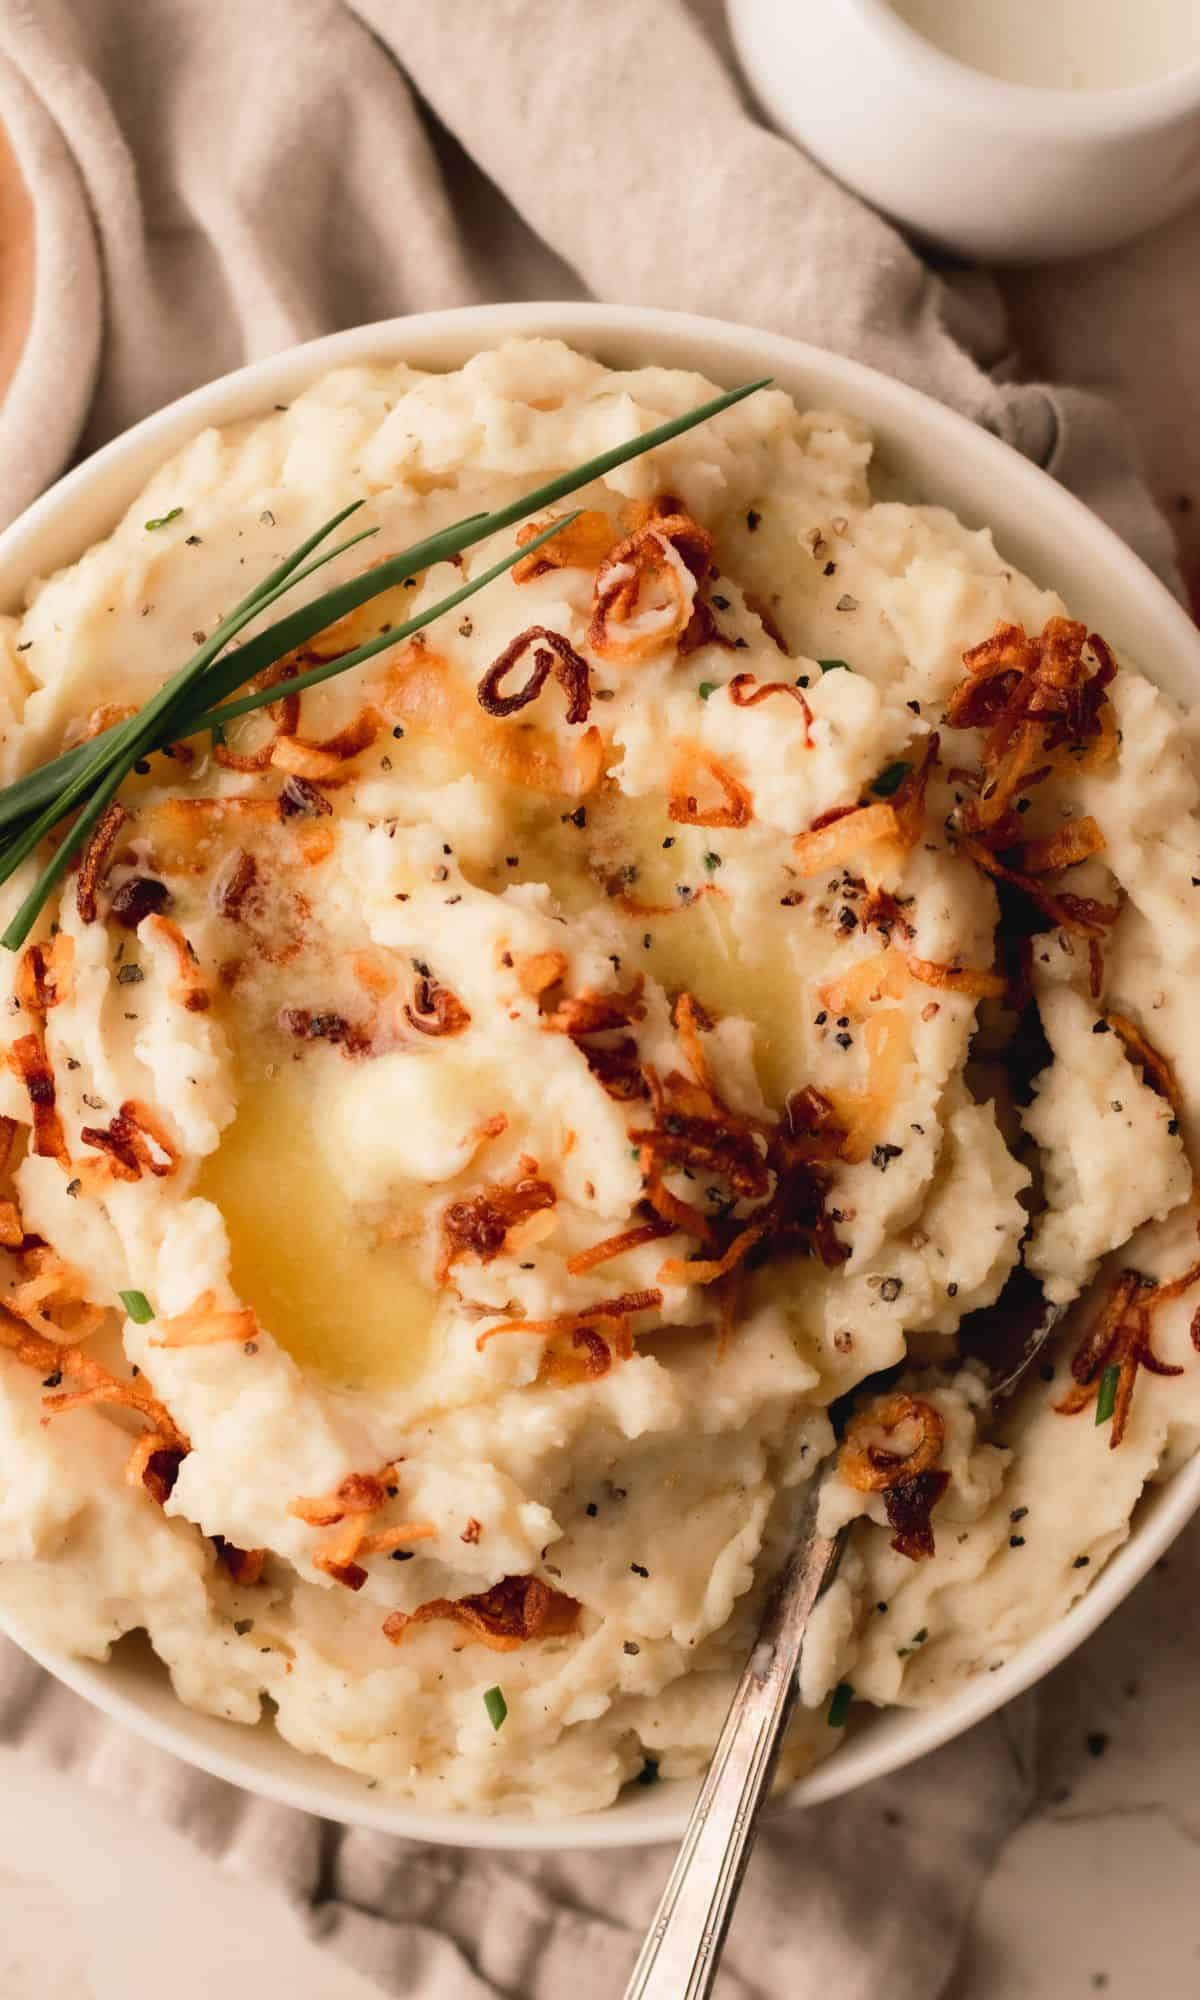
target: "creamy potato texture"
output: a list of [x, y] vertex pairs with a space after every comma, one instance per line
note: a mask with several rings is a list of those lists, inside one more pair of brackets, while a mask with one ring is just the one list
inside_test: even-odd
[[[73, 876], [23, 954], [2, 956], [6, 1165], [0, 1370], [0, 1604], [43, 1643], [94, 1657], [144, 1627], [184, 1702], [249, 1723], [271, 1708], [289, 1741], [429, 1805], [564, 1812], [602, 1805], [639, 1774], [693, 1772], [707, 1756], [803, 1486], [823, 1476], [827, 1523], [855, 1521], [843, 1568], [814, 1621], [788, 1767], [799, 1771], [841, 1740], [826, 1714], [835, 1683], [874, 1703], [923, 1703], [1002, 1660], [1078, 1596], [1125, 1535], [1142, 1485], [1194, 1447], [1200, 1403], [1188, 1294], [1154, 1291], [1186, 1273], [1196, 1247], [1190, 1164], [1200, 1067], [1185, 1000], [1200, 950], [1198, 790], [1191, 729], [1150, 684], [1065, 620], [1067, 608], [944, 510], [871, 497], [872, 441], [859, 424], [768, 391], [585, 490], [582, 520], [554, 547], [369, 664], [134, 772], [90, 902]], [[162, 469], [113, 534], [0, 623], [5, 780], [146, 699], [251, 583], [340, 505], [362, 496], [381, 558], [708, 397], [705, 381], [653, 368], [618, 374], [553, 342], [523, 341], [439, 377], [397, 367], [339, 370], [260, 422], [202, 436]], [[1052, 1356], [999, 1418], [968, 1340], [1020, 1261], [1067, 1318]], [[328, 658], [439, 599], [513, 546], [510, 533], [377, 598], [309, 649]], [[6, 918], [30, 887], [32, 863], [3, 892]], [[995, 659], [971, 652], [1010, 627]]]

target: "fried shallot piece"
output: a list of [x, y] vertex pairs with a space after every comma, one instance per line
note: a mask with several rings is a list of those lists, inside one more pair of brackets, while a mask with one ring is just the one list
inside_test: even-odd
[[1142, 1070], [1146, 1084], [1169, 1103], [1177, 1120], [1183, 1117], [1183, 1096], [1172, 1065], [1154, 1046], [1140, 1028], [1127, 1015], [1110, 1010], [1104, 1017], [1110, 1028], [1119, 1038], [1131, 1063]]
[[401, 1645], [411, 1626], [442, 1619], [453, 1620], [470, 1636], [495, 1651], [511, 1651], [530, 1641], [571, 1635], [577, 1631], [581, 1606], [579, 1601], [534, 1576], [506, 1576], [489, 1590], [457, 1600], [432, 1599], [410, 1613], [394, 1612], [384, 1621], [383, 1633], [394, 1644]]
[[840, 1476], [858, 1492], [881, 1492], [890, 1525], [896, 1530], [891, 1547], [914, 1561], [935, 1553], [930, 1513], [949, 1485], [949, 1474], [935, 1469], [945, 1441], [945, 1422], [933, 1405], [900, 1391], [868, 1405], [850, 1421], [838, 1461]]
[[83, 1127], [80, 1134], [82, 1143], [104, 1153], [111, 1178], [127, 1181], [140, 1180], [143, 1169], [156, 1177], [168, 1177], [179, 1165], [180, 1153], [158, 1116], [146, 1105], [136, 1100], [126, 1100], [105, 1128]]
[[507, 1249], [510, 1233], [538, 1212], [552, 1210], [558, 1198], [553, 1185], [537, 1175], [536, 1162], [523, 1157], [519, 1176], [513, 1183], [490, 1183], [473, 1196], [450, 1203], [442, 1214], [442, 1246], [436, 1273], [438, 1285], [447, 1284], [452, 1267], [463, 1255], [473, 1255], [486, 1265]]
[[462, 1033], [470, 1024], [471, 1016], [468, 1010], [452, 991], [427, 975], [421, 975], [417, 980], [412, 1003], [404, 1003], [403, 1013], [410, 1026], [429, 1037], [451, 1037]]
[[[674, 643], [683, 651], [694, 649], [684, 643], [694, 616], [699, 588], [709, 577], [713, 564], [713, 538], [674, 501], [664, 496], [654, 503], [650, 516], [613, 548], [596, 573], [591, 617], [585, 641], [601, 657], [624, 663], [640, 661]], [[697, 643], [712, 643], [707, 635]]]
[[947, 723], [956, 728], [980, 728], [985, 732], [980, 756], [987, 777], [979, 797], [963, 809], [962, 824], [968, 832], [986, 835], [1009, 815], [1018, 792], [1068, 764], [1089, 769], [1110, 759], [1116, 748], [1116, 727], [1107, 691], [1117, 669], [1107, 642], [1075, 620], [1050, 618], [1039, 637], [1029, 637], [1021, 625], [1001, 624], [991, 636], [962, 656], [966, 674], [947, 704]]
[[[1154, 1311], [1200, 1283], [1200, 1261], [1195, 1262], [1174, 1280], [1158, 1285], [1131, 1269], [1122, 1270], [1114, 1279], [1099, 1312], [1069, 1363], [1074, 1381], [1063, 1400], [1054, 1406], [1059, 1414], [1074, 1415], [1086, 1408], [1098, 1394], [1101, 1377], [1110, 1367], [1118, 1370], [1109, 1441], [1110, 1450], [1119, 1447], [1125, 1434], [1139, 1368], [1160, 1376], [1178, 1376], [1184, 1371], [1178, 1366], [1161, 1361], [1152, 1348], [1151, 1327]], [[1196, 1345], [1197, 1325], [1194, 1317], [1191, 1336]]]
[[[544, 574], [563, 568], [595, 569], [610, 553], [619, 535], [608, 515], [600, 509], [586, 509], [556, 535], [516, 563], [510, 573], [514, 584], [524, 584]], [[516, 536], [517, 545], [523, 547], [554, 524], [557, 516], [552, 515], [522, 525]]]
[[70, 1159], [57, 1104], [56, 1084], [43, 1036], [38, 1032], [20, 1036], [12, 1044], [8, 1052], [9, 1063], [24, 1083], [30, 1100], [33, 1132], [33, 1152], [41, 1156], [56, 1158], [65, 1167]]
[[939, 736], [935, 733], [928, 736], [891, 798], [833, 809], [819, 816], [808, 830], [794, 839], [795, 868], [803, 876], [812, 876], [843, 865], [846, 860], [884, 841], [903, 854], [914, 848], [924, 828], [926, 791], [939, 751]]
[[78, 1387], [44, 1396], [43, 1406], [48, 1418], [83, 1406], [104, 1405], [129, 1410], [145, 1418], [149, 1429], [135, 1441], [126, 1466], [126, 1483], [143, 1486], [162, 1505], [173, 1486], [182, 1460], [190, 1450], [190, 1442], [161, 1401], [151, 1392], [144, 1375], [134, 1380], [121, 1380], [78, 1346], [54, 1342], [0, 1310], [0, 1347], [12, 1352], [18, 1361], [38, 1371], [45, 1381], [60, 1382], [64, 1376], [73, 1377]]
[[597, 1043], [592, 1037], [622, 1028], [645, 1017], [644, 978], [639, 974], [627, 990], [608, 993], [587, 992], [564, 998], [546, 1018], [547, 1028], [567, 1034], [584, 1056], [591, 1071], [607, 1094], [616, 1101], [632, 1102], [649, 1095], [636, 1040], [627, 1034], [610, 1043]]
[[[591, 708], [590, 670], [586, 661], [562, 634], [541, 625], [531, 626], [516, 636], [497, 657], [478, 683], [477, 700], [487, 714], [500, 718], [508, 717], [536, 700], [552, 671], [567, 698], [567, 723], [572, 726], [586, 722]], [[533, 667], [523, 687], [510, 694], [501, 694], [502, 684], [530, 646], [535, 647]]]
[[648, 1065], [645, 1072], [650, 1091], [654, 1118], [653, 1126], [630, 1129], [630, 1140], [641, 1149], [644, 1165], [660, 1171], [681, 1168], [722, 1176], [739, 1197], [759, 1198], [767, 1194], [770, 1185], [765, 1149], [759, 1142], [757, 1125], [731, 1111], [712, 1090], [674, 1070], [662, 1079]]
[[[758, 682], [753, 674], [741, 673], [734, 676], [728, 684], [728, 696], [736, 707], [755, 707], [774, 695], [782, 695], [798, 703], [804, 716], [805, 730], [804, 744], [807, 749], [812, 747], [811, 727], [813, 718], [811, 709], [801, 689], [792, 682], [784, 681]], [[781, 643], [776, 635], [776, 644]]]
[[83, 923], [95, 922], [98, 912], [97, 894], [103, 883], [112, 859], [115, 844], [130, 816], [118, 801], [114, 800], [107, 807], [86, 843], [80, 862], [76, 888], [76, 904], [79, 917]]
[[[507, 1319], [481, 1332], [475, 1341], [479, 1352], [498, 1335], [517, 1332], [537, 1334], [549, 1341], [588, 1330], [594, 1334], [597, 1327], [611, 1329], [610, 1337], [613, 1350], [624, 1360], [634, 1352], [628, 1320], [643, 1312], [656, 1310], [662, 1305], [662, 1292], [656, 1288], [646, 1288], [593, 1302], [587, 1306], [541, 1319]], [[606, 1365], [592, 1372], [606, 1372]]]

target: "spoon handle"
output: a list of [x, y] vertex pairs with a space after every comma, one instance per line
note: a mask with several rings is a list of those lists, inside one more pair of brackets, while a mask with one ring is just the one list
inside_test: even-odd
[[712, 1990], [728, 1925], [756, 1833], [760, 1807], [766, 1796], [797, 1691], [796, 1673], [808, 1617], [835, 1568], [844, 1538], [817, 1535], [815, 1489], [810, 1495], [792, 1553], [774, 1588], [752, 1653], [740, 1679], [710, 1765], [655, 1918], [626, 1989], [625, 2000], [705, 2000]]

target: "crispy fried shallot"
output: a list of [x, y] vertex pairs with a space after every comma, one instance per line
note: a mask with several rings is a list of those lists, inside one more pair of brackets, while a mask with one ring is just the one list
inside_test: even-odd
[[[1059, 1414], [1074, 1415], [1089, 1406], [1098, 1393], [1101, 1377], [1109, 1367], [1117, 1367], [1118, 1373], [1109, 1440], [1110, 1449], [1117, 1449], [1125, 1434], [1138, 1373], [1141, 1368], [1160, 1376], [1179, 1376], [1184, 1370], [1161, 1360], [1154, 1352], [1151, 1335], [1153, 1313], [1161, 1306], [1181, 1296], [1200, 1281], [1200, 1260], [1172, 1280], [1157, 1285], [1134, 1270], [1122, 1270], [1113, 1280], [1106, 1298], [1070, 1362], [1073, 1384], [1064, 1398], [1053, 1407]], [[1192, 1323], [1192, 1338], [1195, 1345], [1196, 1319]]]
[[[570, 726], [585, 723], [591, 708], [590, 670], [586, 661], [562, 634], [541, 625], [533, 625], [515, 637], [489, 667], [478, 684], [477, 699], [486, 713], [499, 719], [510, 716], [536, 700], [552, 671], [567, 698], [566, 720]], [[508, 696], [500, 693], [503, 682], [531, 645], [535, 647], [533, 667], [524, 686]]]
[[453, 1037], [463, 1032], [470, 1024], [472, 1015], [452, 991], [428, 975], [420, 975], [414, 988], [413, 1001], [404, 1003], [403, 1014], [410, 1026], [427, 1037]]
[[214, 885], [213, 900], [220, 915], [233, 922], [240, 921], [245, 905], [256, 889], [258, 869], [254, 856], [241, 849], [236, 849]]
[[196, 1012], [206, 1011], [210, 1005], [210, 994], [199, 968], [196, 954], [189, 940], [174, 920], [160, 913], [152, 913], [145, 921], [155, 935], [171, 948], [175, 956], [177, 969], [176, 981], [171, 990], [172, 997], [180, 1002], [186, 1010]]
[[[281, 736], [294, 736], [299, 727], [301, 703], [301, 694], [294, 692], [260, 711], [273, 725], [271, 733], [253, 751], [239, 751], [230, 747], [227, 741], [219, 740], [214, 744], [214, 759], [225, 768], [247, 774], [264, 771], [271, 765], [274, 746]], [[276, 661], [247, 683], [248, 689], [258, 693], [295, 675], [300, 665], [295, 655]]]
[[680, 639], [691, 621], [699, 583], [706, 579], [712, 567], [712, 537], [684, 512], [655, 514], [617, 544], [597, 570], [586, 644], [603, 657], [622, 662], [640, 661]]
[[572, 1039], [607, 1030], [620, 1028], [643, 1019], [646, 1011], [643, 995], [645, 983], [644, 975], [638, 974], [627, 989], [606, 993], [587, 992], [564, 999], [545, 1022], [549, 1028], [563, 1032]]
[[377, 1474], [353, 1472], [347, 1475], [332, 1493], [317, 1498], [300, 1496], [289, 1502], [288, 1513], [312, 1526], [322, 1527], [334, 1525], [349, 1517], [368, 1516], [381, 1510], [390, 1496], [388, 1490], [395, 1467], [387, 1465]]
[[542, 1319], [515, 1318], [502, 1321], [477, 1335], [476, 1346], [480, 1352], [496, 1335], [516, 1332], [531, 1333], [550, 1339], [573, 1332], [582, 1326], [613, 1325], [619, 1345], [624, 1354], [631, 1352], [628, 1330], [628, 1320], [637, 1314], [658, 1309], [663, 1301], [661, 1291], [656, 1288], [644, 1288], [594, 1302], [586, 1307], [564, 1312]]
[[950, 1482], [947, 1472], [934, 1470], [945, 1440], [945, 1423], [939, 1412], [927, 1402], [900, 1391], [876, 1401], [855, 1415], [848, 1427], [837, 1464], [841, 1477], [859, 1492], [881, 1492], [890, 1525], [896, 1531], [891, 1547], [914, 1561], [935, 1553], [930, 1513]]
[[54, 1006], [68, 1001], [73, 997], [74, 982], [75, 939], [68, 933], [60, 931], [46, 944], [30, 944], [19, 961], [15, 990], [22, 1009], [34, 1017], [43, 1016]]
[[1025, 874], [1036, 875], [1054, 872], [1074, 866], [1105, 850], [1107, 844], [1104, 835], [1094, 817], [1087, 815], [1066, 822], [1050, 835], [1023, 843], [1016, 866]]
[[9, 1048], [9, 1063], [24, 1083], [30, 1100], [33, 1132], [33, 1151], [40, 1156], [56, 1158], [65, 1167], [69, 1158], [64, 1131], [58, 1110], [55, 1080], [41, 1032], [31, 1032], [16, 1039]]
[[566, 1263], [566, 1270], [572, 1276], [582, 1276], [601, 1265], [644, 1245], [674, 1233], [674, 1225], [660, 1218], [638, 1224], [589, 1246], [570, 1257]]
[[608, 743], [598, 728], [591, 723], [567, 747], [531, 723], [516, 725], [482, 715], [476, 698], [460, 684], [449, 661], [414, 640], [403, 647], [376, 695], [387, 711], [412, 727], [455, 743], [471, 765], [523, 789], [548, 796], [584, 799], [602, 782], [608, 757]]
[[223, 1308], [218, 1305], [216, 1293], [210, 1289], [200, 1294], [186, 1310], [170, 1317], [159, 1319], [159, 1335], [150, 1345], [174, 1349], [212, 1345], [233, 1341], [244, 1343], [254, 1341], [260, 1332], [257, 1316], [251, 1308]]
[[856, 1414], [848, 1426], [839, 1456], [839, 1472], [849, 1485], [862, 1492], [883, 1491], [902, 1478], [910, 1479], [933, 1468], [940, 1456], [945, 1438], [945, 1421], [934, 1405], [899, 1391], [871, 1403]]
[[[552, 571], [564, 568], [596, 569], [610, 554], [618, 538], [618, 533], [609, 516], [600, 510], [587, 509], [546, 543], [517, 562], [510, 573], [514, 584], [523, 584]], [[516, 536], [517, 545], [523, 547], [554, 524], [559, 517], [552, 515], [522, 525]]]
[[130, 816], [118, 801], [113, 800], [108, 806], [88, 839], [80, 861], [76, 887], [76, 906], [81, 922], [88, 923], [95, 921], [98, 913], [97, 892], [102, 885], [112, 858], [114, 846]]
[[4, 1308], [39, 1333], [55, 1332], [72, 1346], [89, 1337], [104, 1322], [105, 1308], [88, 1300], [86, 1280], [75, 1268], [64, 1261], [54, 1249], [36, 1239], [27, 1238], [23, 1231], [14, 1246], [21, 1280], [2, 1300]]
[[268, 1551], [262, 1548], [242, 1549], [219, 1535], [213, 1535], [211, 1539], [218, 1560], [228, 1573], [234, 1583], [241, 1587], [254, 1587], [262, 1581]]
[[895, 1531], [891, 1546], [899, 1553], [914, 1561], [931, 1557], [935, 1552], [935, 1542], [931, 1516], [932, 1510], [949, 1485], [950, 1473], [938, 1470], [903, 1478], [884, 1491], [882, 1498], [889, 1524]]
[[529, 1641], [571, 1635], [578, 1629], [580, 1602], [534, 1576], [506, 1576], [489, 1590], [457, 1600], [434, 1598], [410, 1613], [394, 1612], [384, 1621], [383, 1633], [394, 1644], [401, 1644], [411, 1626], [442, 1619], [455, 1621], [467, 1634], [495, 1651], [510, 1651]]
[[[999, 625], [991, 637], [962, 656], [966, 675], [947, 703], [947, 719], [953, 727], [978, 727], [985, 732], [980, 756], [987, 778], [978, 796], [961, 809], [960, 820], [965, 832], [984, 836], [992, 846], [1008, 844], [1016, 796], [1063, 768], [1092, 769], [1114, 756], [1117, 742], [1115, 722], [1107, 691], [1117, 669], [1107, 642], [1077, 622], [1055, 616], [1034, 639], [1019, 625]], [[1093, 673], [1086, 655], [1096, 663]]]
[[559, 950], [548, 950], [536, 953], [520, 954], [513, 960], [519, 989], [528, 997], [537, 999], [564, 980], [568, 967], [566, 955]]
[[1007, 866], [981, 839], [965, 835], [960, 840], [960, 850], [983, 871], [1019, 890], [1040, 910], [1047, 920], [1045, 928], [1057, 927], [1100, 940], [1120, 914], [1120, 904], [1104, 904], [1094, 898], [1081, 896], [1065, 891], [1051, 892], [1033, 876]]
[[191, 1446], [163, 1403], [151, 1392], [144, 1375], [135, 1380], [120, 1380], [78, 1346], [58, 1344], [0, 1311], [0, 1346], [13, 1353], [18, 1361], [38, 1371], [44, 1377], [72, 1376], [80, 1386], [44, 1396], [42, 1405], [49, 1418], [81, 1407], [109, 1405], [130, 1410], [146, 1418], [150, 1428], [149, 1435], [135, 1442], [126, 1474], [130, 1484], [143, 1484], [160, 1502], [174, 1483], [174, 1473], [166, 1485], [163, 1465], [155, 1463], [160, 1452], [175, 1458], [174, 1471]]
[[154, 1177], [168, 1177], [179, 1165], [180, 1153], [157, 1114], [140, 1101], [131, 1099], [124, 1102], [105, 1128], [83, 1127], [80, 1134], [82, 1143], [104, 1153], [111, 1178], [127, 1181], [140, 1180], [144, 1168]]
[[1131, 1063], [1142, 1070], [1148, 1086], [1167, 1101], [1177, 1120], [1183, 1117], [1183, 1096], [1171, 1063], [1152, 1044], [1141, 1029], [1127, 1016], [1110, 1010], [1104, 1017], [1110, 1028], [1119, 1038]]
[[808, 831], [797, 836], [793, 843], [798, 873], [807, 877], [841, 866], [847, 859], [886, 840], [903, 854], [916, 845], [924, 825], [926, 788], [937, 757], [939, 738], [935, 732], [926, 738], [918, 755], [890, 799], [836, 809], [820, 816]]
[[811, 727], [813, 718], [811, 709], [803, 692], [794, 683], [783, 681], [758, 682], [753, 674], [741, 673], [734, 676], [727, 685], [730, 699], [737, 707], [754, 707], [775, 694], [780, 694], [794, 699], [801, 707], [805, 724], [805, 748], [812, 747]]
[[[673, 822], [711, 828], [741, 828], [749, 825], [754, 815], [752, 795], [740, 779], [716, 756], [697, 744], [678, 744], [669, 782], [668, 816]], [[694, 788], [698, 772], [714, 781], [722, 796], [718, 802], [702, 807]]]
[[437, 1284], [444, 1285], [454, 1264], [464, 1255], [473, 1255], [486, 1265], [508, 1248], [510, 1234], [535, 1215], [553, 1209], [558, 1198], [554, 1186], [537, 1175], [536, 1163], [523, 1157], [519, 1177], [512, 1183], [489, 1183], [478, 1194], [450, 1203], [442, 1214], [442, 1247], [437, 1269]]
[[338, 780], [343, 774], [343, 766], [356, 758], [374, 742], [381, 726], [381, 717], [369, 705], [347, 726], [332, 736], [320, 742], [307, 741], [294, 734], [280, 734], [271, 745], [271, 765], [293, 776], [312, 782], [328, 782]]
[[136, 874], [123, 879], [113, 891], [109, 906], [109, 917], [127, 931], [135, 931], [147, 915], [165, 910], [171, 901], [170, 892], [166, 884], [152, 877]]
[[711, 1090], [673, 1070], [662, 1080], [648, 1064], [644, 1072], [650, 1088], [654, 1120], [651, 1126], [630, 1129], [630, 1141], [640, 1147], [644, 1170], [686, 1168], [702, 1173], [722, 1175], [737, 1196], [760, 1199], [770, 1186], [765, 1147], [760, 1142], [760, 1129], [754, 1122], [731, 1111]]
[[298, 1040], [311, 1041], [326, 1041], [341, 1046], [345, 1055], [353, 1057], [366, 1053], [373, 1046], [369, 1029], [353, 1024], [337, 1012], [285, 1007], [280, 1014], [280, 1025]]
[[906, 967], [912, 978], [923, 984], [976, 999], [1002, 996], [1006, 990], [1007, 982], [1003, 975], [974, 968], [944, 965], [918, 957], [910, 953], [906, 955]]
[[638, 1044], [632, 1036], [625, 1036], [612, 1043], [604, 1044], [578, 1039], [576, 1045], [583, 1055], [591, 1072], [608, 1096], [619, 1102], [632, 1102], [649, 1096], [649, 1089], [643, 1071]]

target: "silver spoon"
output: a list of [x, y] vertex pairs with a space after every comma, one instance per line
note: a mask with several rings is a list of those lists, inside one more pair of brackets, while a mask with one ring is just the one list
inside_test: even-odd
[[[805, 1489], [793, 1549], [772, 1590], [752, 1652], [740, 1678], [671, 1874], [626, 1990], [625, 2000], [703, 2000], [711, 1994], [727, 1932], [798, 1689], [797, 1671], [809, 1616], [837, 1567], [848, 1529], [828, 1538], [816, 1529], [820, 1485]], [[987, 1313], [987, 1321], [1001, 1333], [1001, 1343], [988, 1356], [988, 1343], [977, 1336], [970, 1344], [977, 1358], [990, 1360], [994, 1403], [1008, 1399], [1024, 1379], [1064, 1309], [1044, 1306], [1015, 1356], [1000, 1299]]]

